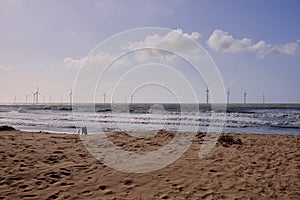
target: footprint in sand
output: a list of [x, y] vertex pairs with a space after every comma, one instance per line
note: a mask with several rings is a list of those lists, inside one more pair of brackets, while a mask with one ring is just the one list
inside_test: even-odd
[[63, 154], [63, 151], [55, 150], [57, 151], [53, 151], [53, 154]]
[[25, 189], [29, 186], [27, 185], [22, 185], [18, 187], [21, 189]]
[[128, 186], [133, 184], [133, 180], [129, 179], [127, 179], [123, 181], [124, 185], [127, 185]]
[[114, 192], [110, 189], [106, 188], [108, 187], [104, 185], [102, 185], [98, 187], [101, 191], [104, 191], [102, 192], [106, 195], [113, 194]]
[[43, 161], [44, 163], [49, 164], [54, 164], [58, 162], [59, 158], [56, 156], [50, 156], [45, 158], [47, 159]]
[[104, 190], [108, 187], [104, 185], [100, 185], [102, 186], [99, 186], [100, 191], [101, 190]]
[[65, 168], [60, 168], [60, 174], [64, 176], [70, 176], [71, 174], [70, 170]]
[[93, 195], [93, 192], [89, 190], [85, 190], [77, 194], [80, 196], [84, 195], [85, 196], [89, 196]]
[[64, 192], [65, 191], [61, 190], [60, 191], [48, 197], [47, 200], [63, 199], [61, 198], [63, 198], [63, 194]]
[[29, 194], [21, 196], [22, 199], [32, 199], [32, 198], [36, 199], [37, 197], [37, 195], [35, 194]]

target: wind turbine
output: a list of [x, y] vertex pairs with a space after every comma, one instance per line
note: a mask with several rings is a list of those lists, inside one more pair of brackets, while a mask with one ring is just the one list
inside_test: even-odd
[[29, 95], [25, 94], [26, 101], [25, 101], [27, 105], [28, 101], [28, 96]]
[[265, 102], [265, 95], [263, 93], [262, 97], [263, 105]]
[[37, 93], [33, 92], [33, 103], [36, 103], [36, 94]]
[[35, 103], [39, 103], [39, 96], [40, 96], [44, 98], [39, 91], [39, 87], [37, 87], [37, 89], [35, 93], [34, 92], [35, 99]]
[[103, 95], [103, 102], [105, 105], [106, 101], [106, 90], [105, 93]]
[[38, 103], [39, 89], [39, 87], [37, 87], [37, 91], [35, 93], [36, 99], [36, 103]]
[[130, 97], [131, 105], [133, 103], [133, 99], [134, 95], [132, 94]]
[[72, 92], [72, 88], [69, 94], [69, 97], [70, 105], [72, 105], [72, 97], [73, 93]]
[[244, 92], [244, 103], [246, 103], [246, 100], [247, 94], [248, 93]]
[[207, 86], [206, 93], [206, 104], [210, 103], [209, 102], [209, 90]]
[[230, 98], [230, 89], [228, 89], [227, 94], [227, 104], [229, 104]]
[[35, 93], [34, 92], [35, 99], [35, 103], [38, 103], [38, 99], [39, 91], [39, 87], [37, 87], [37, 89]]

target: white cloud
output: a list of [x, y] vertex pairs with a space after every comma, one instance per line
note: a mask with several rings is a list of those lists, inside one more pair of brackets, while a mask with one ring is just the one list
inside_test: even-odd
[[[122, 50], [125, 52], [128, 51], [134, 51], [134, 58], [140, 62], [151, 61], [158, 59], [169, 62], [170, 61], [176, 61], [179, 57], [172, 52], [181, 53], [190, 58], [198, 59], [199, 53], [195, 52], [198, 47], [193, 40], [200, 41], [202, 37], [198, 32], [192, 32], [191, 34], [185, 33], [180, 29], [169, 31], [164, 35], [155, 34], [146, 36], [142, 41], [133, 41], [126, 43]], [[262, 40], [256, 43], [252, 43], [252, 39], [248, 38], [237, 39], [228, 33], [221, 30], [215, 30], [210, 36], [206, 43], [211, 49], [220, 52], [232, 53], [243, 52], [253, 52], [259, 57], [272, 56], [280, 54], [290, 55], [294, 55], [298, 53], [300, 40], [299, 40], [281, 45], [277, 45], [269, 44]], [[84, 64], [89, 68], [100, 67], [104, 67], [111, 63], [116, 58], [114, 55], [104, 52], [99, 52], [97, 54], [77, 59], [66, 57], [63, 62], [65, 67], [70, 68], [78, 68]], [[128, 65], [133, 59], [125, 56], [120, 58], [114, 63], [112, 67]], [[6, 68], [0, 67], [0, 70], [7, 70]], [[159, 50], [161, 49], [166, 49], [167, 51]]]
[[9, 71], [13, 69], [9, 67], [0, 66], [0, 71]]
[[233, 36], [229, 35], [228, 32], [225, 32], [221, 30], [215, 30], [207, 41], [207, 43], [209, 46], [211, 48], [216, 51], [227, 52], [240, 52], [244, 51], [250, 46], [251, 46], [252, 41], [248, 38], [244, 38], [240, 40], [238, 39], [234, 39]]
[[73, 68], [78, 68], [76, 69], [80, 68], [80, 67], [83, 63], [85, 58], [83, 59], [84, 58], [78, 59], [74, 59], [70, 57], [65, 57], [67, 58], [64, 58], [63, 62], [65, 67], [70, 69]]
[[[112, 63], [112, 62], [117, 58], [107, 53], [101, 52], [98, 53], [87, 57], [88, 56], [78, 59], [74, 59], [70, 57], [68, 57], [64, 58], [63, 62], [65, 67], [71, 69], [69, 68], [74, 68], [78, 69], [84, 64], [85, 67], [90, 68], [103, 67], [103, 68]], [[116, 60], [112, 65], [114, 67], [125, 65], [129, 62], [124, 58], [120, 58]]]
[[279, 46], [281, 45], [276, 45], [270, 49], [269, 53], [273, 55], [276, 54], [280, 54], [295, 55], [297, 53], [298, 49], [299, 48], [297, 43], [295, 42], [290, 42], [292, 43], [287, 43], [283, 45]]
[[248, 38], [238, 39], [235, 38], [227, 32], [225, 32], [221, 30], [215, 30], [206, 42], [209, 47], [214, 50], [220, 52], [234, 53], [239, 52], [243, 52], [247, 51], [256, 53], [258, 57], [264, 57], [270, 55], [284, 54], [289, 55], [294, 55], [299, 51], [299, 47], [297, 42], [285, 43], [287, 44], [280, 45], [276, 45], [268, 44], [264, 41], [260, 41], [256, 43], [252, 43], [252, 39]]
[[130, 50], [138, 48], [149, 47], [162, 47], [167, 46], [169, 50], [170, 48], [175, 50], [179, 48], [185, 47], [187, 44], [187, 39], [192, 39], [198, 41], [201, 39], [201, 35], [197, 32], [193, 32], [190, 34], [185, 33], [180, 29], [176, 29], [178, 30], [173, 30], [164, 36], [159, 36], [158, 34], [152, 35], [147, 36], [144, 41], [133, 43], [124, 48], [126, 48]]
[[[195, 44], [193, 40], [199, 41], [201, 39], [201, 35], [197, 32], [192, 32], [191, 34], [185, 33], [180, 29], [176, 29], [178, 30], [173, 30], [162, 36], [157, 34], [151, 35], [146, 36], [143, 41], [133, 42], [129, 42], [124, 46], [122, 48], [123, 52], [135, 50], [133, 55], [136, 61], [142, 62], [152, 60], [156, 58], [161, 59], [168, 61], [174, 60], [178, 57], [171, 52], [189, 52], [194, 53]], [[111, 63], [116, 57], [114, 55], [104, 52], [99, 52], [97, 54], [82, 58], [76, 59], [69, 57], [64, 58], [63, 62], [66, 68], [80, 68], [83, 64], [89, 68], [100, 67], [104, 67]], [[131, 57], [131, 59], [125, 56], [121, 57], [113, 65], [113, 67], [118, 66], [123, 66], [128, 64], [133, 61]], [[144, 50], [142, 48], [155, 48], [150, 50], [151, 49]], [[158, 49], [166, 49], [170, 52], [160, 50]], [[137, 50], [138, 49], [142, 49], [142, 50]]]
[[[169, 61], [173, 60], [177, 57], [171, 52], [178, 52], [191, 51], [195, 48], [195, 44], [190, 41], [194, 40], [197, 41], [201, 40], [201, 35], [197, 32], [192, 32], [191, 34], [185, 33], [180, 29], [176, 29], [178, 30], [173, 30], [163, 36], [156, 34], [147, 36], [143, 41], [131, 43], [124, 47], [124, 50], [133, 50], [147, 48], [158, 48], [150, 50], [148, 49], [145, 51], [135, 51], [135, 58], [140, 61], [146, 61], [153, 58], [158, 57], [165, 60]], [[158, 49], [166, 49], [170, 52], [165, 52]]]

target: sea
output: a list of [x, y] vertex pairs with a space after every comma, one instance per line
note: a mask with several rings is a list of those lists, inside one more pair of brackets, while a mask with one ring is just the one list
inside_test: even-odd
[[0, 126], [5, 125], [11, 126], [17, 129], [27, 131], [65, 133], [75, 134], [80, 132], [83, 127], [87, 127], [88, 133], [96, 134], [101, 133], [124, 131], [180, 130], [189, 131], [199, 131], [203, 132], [207, 131], [209, 126], [218, 126], [225, 133], [244, 133], [267, 134], [277, 134], [300, 135], [300, 104], [230, 104], [226, 105], [226, 111], [218, 108], [221, 106], [214, 106], [207, 104], [140, 104], [78, 104], [74, 105], [66, 104], [4, 104], [0, 105]]

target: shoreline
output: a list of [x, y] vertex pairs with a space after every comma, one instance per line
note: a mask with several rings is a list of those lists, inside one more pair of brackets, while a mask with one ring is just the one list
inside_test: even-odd
[[[233, 137], [236, 141], [240, 139], [242, 143], [225, 145], [219, 142], [205, 158], [199, 160], [198, 153], [203, 139], [204, 133], [197, 134], [188, 150], [175, 162], [159, 170], [147, 173], [138, 174], [121, 172], [106, 166], [97, 160], [86, 150], [77, 134], [44, 133], [46, 132], [37, 133], [20, 131], [0, 131], [1, 162], [0, 179], [0, 199], [90, 199], [227, 199], [241, 199], [245, 198], [264, 199], [276, 198], [283, 199], [297, 199], [300, 195], [300, 136], [271, 134], [225, 134]], [[161, 148], [175, 135], [171, 132], [161, 131], [157, 134], [143, 141], [137, 138], [131, 137], [126, 134], [109, 134], [110, 140], [127, 151], [151, 151]]]
[[[223, 132], [223, 131], [218, 135], [225, 134], [235, 134], [240, 135], [238, 134], [255, 135], [274, 135], [293, 136], [300, 136], [300, 132], [296, 134], [291, 133], [287, 134], [279, 133], [260, 133], [242, 132]], [[77, 133], [71, 133], [55, 131], [43, 130], [25, 130], [15, 129], [16, 131], [34, 133], [40, 133], [59, 134], [76, 135], [80, 135]], [[189, 131], [185, 131], [167, 130], [164, 129], [160, 130], [147, 130], [144, 132], [156, 132], [160, 131], [171, 132], [191, 132]], [[88, 135], [107, 134], [112, 134], [121, 132], [125, 132], [123, 131], [109, 131], [111, 132], [93, 133], [88, 133]], [[199, 132], [202, 133], [202, 131], [198, 131], [194, 133], [197, 133]], [[142, 132], [140, 131], [133, 131], [136, 132]]]

